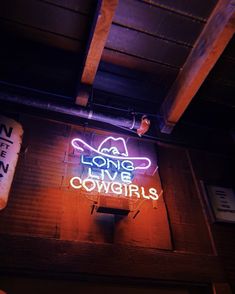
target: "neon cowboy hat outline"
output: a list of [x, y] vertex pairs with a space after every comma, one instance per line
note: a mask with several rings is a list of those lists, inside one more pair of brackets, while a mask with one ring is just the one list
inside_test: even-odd
[[[124, 139], [120, 137], [116, 138], [109, 136], [111, 137], [108, 137], [102, 141], [97, 149], [91, 146], [83, 140], [79, 138], [74, 138], [71, 143], [74, 148], [81, 152], [84, 152], [84, 149], [88, 149], [102, 156], [113, 159], [126, 160], [128, 160], [136, 162], [137, 166], [133, 167], [137, 170], [138, 169], [148, 169], [151, 165], [151, 161], [149, 158], [145, 157], [135, 157], [129, 156], [128, 151], [125, 140]], [[119, 151], [119, 147], [121, 147], [122, 151], [122, 152]], [[111, 145], [111, 148], [106, 146]], [[113, 154], [108, 154], [111, 152]], [[116, 145], [121, 145], [119, 146]]]

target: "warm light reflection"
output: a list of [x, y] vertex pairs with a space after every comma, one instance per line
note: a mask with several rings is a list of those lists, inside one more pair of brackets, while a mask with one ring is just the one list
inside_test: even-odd
[[132, 184], [127, 184], [116, 182], [108, 182], [96, 180], [90, 178], [86, 178], [82, 180], [79, 176], [74, 176], [70, 181], [71, 186], [75, 189], [82, 189], [82, 187], [85, 191], [90, 192], [95, 190], [99, 193], [103, 193], [107, 194], [112, 193], [117, 195], [121, 195], [127, 197], [145, 198], [146, 199], [158, 200], [159, 197], [155, 188], [149, 188], [147, 192], [144, 187], [139, 187], [138, 185]]
[[103, 140], [97, 149], [96, 149], [88, 144], [83, 140], [79, 138], [72, 139], [71, 145], [80, 152], [84, 152], [87, 149], [93, 152], [95, 156], [81, 154], [81, 164], [87, 168], [87, 176], [85, 179], [78, 176], [73, 177], [70, 181], [71, 186], [75, 189], [82, 189], [87, 192], [98, 191], [98, 193], [102, 193], [107, 194], [111, 193], [119, 196], [141, 198], [156, 200], [159, 198], [156, 188], [146, 188], [132, 183], [135, 174], [135, 170], [142, 169], [148, 169], [151, 165], [151, 160], [146, 157], [134, 157], [129, 155], [126, 143], [124, 139], [120, 137], [116, 138], [110, 136]]

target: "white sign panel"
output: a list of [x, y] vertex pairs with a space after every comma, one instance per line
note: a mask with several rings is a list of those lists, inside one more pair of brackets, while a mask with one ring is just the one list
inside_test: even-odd
[[224, 187], [210, 185], [206, 185], [209, 196], [210, 201], [213, 211], [215, 217], [217, 221], [228, 222], [235, 222], [235, 195], [233, 189]]
[[17, 162], [22, 140], [23, 130], [21, 125], [17, 122], [12, 119], [5, 117], [0, 115], [0, 210], [6, 206], [8, 199], [8, 197], [12, 182]]

